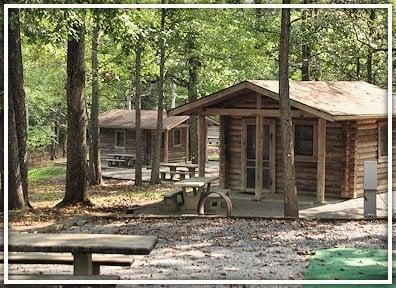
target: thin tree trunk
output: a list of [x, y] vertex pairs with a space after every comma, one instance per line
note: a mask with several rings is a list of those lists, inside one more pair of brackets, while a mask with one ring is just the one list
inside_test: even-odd
[[[156, 184], [160, 183], [159, 174], [159, 170], [161, 151], [161, 142], [163, 126], [164, 89], [165, 69], [165, 34], [164, 36], [165, 29], [165, 25], [166, 9], [161, 9], [161, 29], [160, 52], [160, 66], [159, 87], [158, 104], [157, 125], [155, 133], [154, 142], [153, 157], [151, 171], [151, 175], [150, 184]], [[162, 4], [164, 1], [162, 0]]]
[[[372, 48], [370, 47], [368, 48], [367, 63], [367, 82], [372, 83], [374, 83], [373, 74], [372, 63], [373, 53], [374, 53]], [[375, 10], [371, 8], [369, 18], [370, 19], [369, 26], [369, 32], [371, 36], [373, 36], [375, 28], [374, 26], [375, 16]]]
[[90, 185], [100, 185], [102, 181], [101, 168], [100, 154], [99, 145], [100, 138], [99, 117], [99, 100], [100, 94], [99, 90], [98, 75], [99, 66], [98, 59], [98, 47], [99, 43], [100, 31], [99, 24], [95, 23], [93, 28], [92, 35], [92, 60], [91, 58], [92, 66], [92, 96], [90, 126], [90, 131], [91, 135], [90, 140], [89, 154], [90, 176]]
[[[297, 192], [295, 175], [293, 129], [290, 109], [289, 89], [288, 68], [289, 40], [290, 32], [290, 9], [282, 8], [281, 29], [281, 34], [279, 58], [279, 90], [280, 110], [281, 132], [281, 139], [283, 160], [284, 176], [284, 215], [287, 217], [298, 217], [298, 213]], [[288, 0], [283, 0], [284, 5], [291, 2]]]
[[[4, 211], [4, 201], [3, 203], [4, 197], [4, 109], [3, 105], [3, 101], [0, 107], [0, 119], [1, 123], [0, 128], [0, 150], [1, 148], [0, 155], [0, 178], [1, 182], [0, 189], [0, 211]], [[0, 67], [4, 69], [4, 46], [0, 44]], [[1, 95], [4, 95], [4, 74], [0, 72], [0, 91]], [[4, 32], [2, 28], [0, 28], [0, 42], [4, 44]]]
[[135, 72], [135, 105], [136, 127], [136, 151], [135, 155], [136, 159], [135, 164], [135, 186], [142, 186], [142, 142], [141, 119], [141, 61], [141, 56], [142, 52], [141, 41], [141, 37], [139, 34], [136, 44]]
[[15, 119], [19, 164], [20, 174], [24, 198], [25, 204], [30, 207], [31, 206], [28, 200], [28, 180], [27, 176], [28, 172], [26, 143], [27, 139], [27, 126], [26, 109], [23, 74], [22, 54], [20, 34], [19, 13], [18, 9], [12, 9], [10, 12], [10, 17], [11, 21], [9, 31], [9, 81], [10, 85], [9, 90], [10, 91], [9, 96], [10, 100], [13, 101], [13, 106]]
[[56, 153], [58, 140], [58, 120], [55, 115], [55, 118], [53, 122], [53, 136], [51, 141], [50, 152], [50, 160], [54, 160], [57, 159]]
[[[198, 58], [195, 52], [196, 48], [196, 36], [194, 32], [190, 32], [188, 36], [187, 41], [188, 41], [187, 46], [189, 55], [188, 62], [189, 71], [188, 92], [188, 96], [189, 102], [193, 101], [197, 99], [197, 93], [198, 71], [200, 63]], [[190, 150], [190, 158], [191, 162], [197, 164], [198, 162], [198, 116], [197, 115], [190, 116], [189, 124]]]
[[65, 198], [56, 206], [65, 206], [79, 203], [90, 204], [89, 200], [87, 199], [86, 192], [87, 167], [86, 166], [86, 136], [87, 120], [84, 91], [85, 87], [84, 54], [85, 39], [84, 25], [74, 24], [73, 28], [77, 33], [78, 39], [69, 35], [67, 50], [67, 160], [66, 181]]
[[25, 207], [25, 203], [24, 198], [22, 184], [20, 169], [20, 165], [19, 156], [16, 126], [15, 119], [15, 113], [12, 100], [10, 97], [9, 106], [9, 113], [8, 117], [9, 121], [9, 125], [8, 154], [8, 163], [9, 167], [8, 176], [8, 182], [9, 195], [8, 204], [10, 210], [15, 209], [20, 209]]
[[[310, 79], [309, 69], [310, 51], [311, 53], [310, 48], [306, 41], [302, 40], [302, 64], [301, 68], [302, 74], [302, 81], [309, 81]], [[302, 14], [302, 32], [303, 38], [305, 38], [307, 31], [307, 19], [309, 11], [303, 9]], [[304, 4], [308, 4], [311, 2], [308, 0], [304, 0]]]

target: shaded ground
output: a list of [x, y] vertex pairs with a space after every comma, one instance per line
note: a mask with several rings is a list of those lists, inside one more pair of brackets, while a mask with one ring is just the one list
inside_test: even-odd
[[[386, 223], [380, 220], [372, 221], [336, 221], [320, 222], [312, 220], [308, 221], [207, 219], [192, 219], [188, 220], [168, 219], [159, 220], [149, 219], [128, 219], [118, 220], [111, 219], [94, 221], [70, 227], [61, 232], [76, 233], [100, 233], [153, 235], [159, 238], [157, 245], [151, 254], [147, 256], [134, 256], [135, 260], [132, 266], [127, 268], [115, 267], [103, 267], [103, 274], [118, 274], [124, 279], [303, 279], [309, 257], [318, 249], [340, 247], [352, 247], [366, 249], [386, 249]], [[35, 272], [50, 273], [72, 273], [72, 268], [59, 266], [50, 267], [43, 265], [33, 267], [18, 265], [11, 265], [11, 271], [21, 273]]]

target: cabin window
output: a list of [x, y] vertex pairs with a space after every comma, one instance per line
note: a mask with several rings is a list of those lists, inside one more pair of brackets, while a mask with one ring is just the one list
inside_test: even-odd
[[173, 132], [173, 145], [174, 147], [179, 146], [181, 146], [181, 130], [179, 129], [174, 129]]
[[295, 125], [295, 154], [297, 155], [310, 156], [314, 156], [314, 129], [313, 125]]
[[115, 146], [118, 147], [123, 147], [124, 149], [125, 145], [125, 131], [116, 131], [115, 134], [116, 132], [115, 139], [116, 141]]
[[388, 155], [388, 127], [385, 125], [380, 125], [378, 128], [378, 157], [381, 158], [386, 158]]

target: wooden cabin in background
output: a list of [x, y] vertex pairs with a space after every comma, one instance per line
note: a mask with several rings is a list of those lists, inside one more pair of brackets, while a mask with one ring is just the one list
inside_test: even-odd
[[[136, 133], [135, 128], [136, 122], [136, 118], [135, 110], [123, 109], [116, 109], [104, 112], [99, 115], [100, 137], [100, 151], [101, 155], [112, 154], [130, 154], [135, 155], [136, 151]], [[189, 116], [168, 116], [164, 112], [163, 123], [163, 129], [161, 149], [161, 161], [168, 162], [185, 162], [189, 157]], [[157, 122], [157, 110], [141, 110], [142, 147], [143, 165], [149, 165], [151, 162], [154, 138]], [[218, 125], [217, 122], [211, 119], [207, 119], [207, 125]]]
[[[364, 82], [339, 81], [333, 82], [309, 81], [300, 82], [290, 81], [291, 112], [294, 130], [296, 180], [298, 192], [316, 195], [319, 202], [325, 202], [325, 196], [334, 196], [342, 198], [354, 198], [363, 195], [363, 160], [376, 160], [378, 164], [378, 188], [380, 192], [387, 190], [387, 168], [388, 146], [387, 119], [387, 95], [386, 91], [374, 85]], [[278, 85], [278, 81], [251, 80], [245, 81], [192, 102], [175, 108], [169, 111], [167, 115], [174, 116], [199, 115], [200, 137], [205, 137], [205, 116], [220, 115], [220, 186], [234, 190], [255, 193], [258, 198], [268, 193], [283, 193], [283, 176]], [[204, 167], [200, 160], [200, 176], [204, 175]], [[206, 143], [200, 143], [200, 151]], [[396, 136], [394, 127], [392, 135]]]

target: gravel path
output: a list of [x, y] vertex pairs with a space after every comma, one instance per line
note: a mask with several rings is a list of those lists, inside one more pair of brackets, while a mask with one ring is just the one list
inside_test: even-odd
[[[305, 269], [314, 250], [318, 248], [350, 247], [363, 248], [386, 248], [386, 221], [341, 221], [327, 222], [305, 221], [265, 220], [223, 219], [168, 219], [164, 220], [152, 219], [130, 219], [116, 221], [112, 220], [87, 223], [81, 226], [71, 227], [61, 232], [76, 233], [103, 233], [126, 234], [154, 235], [159, 238], [157, 245], [151, 254], [147, 256], [134, 256], [135, 261], [130, 268], [112, 267], [102, 267], [102, 274], [118, 274], [123, 279], [283, 279], [303, 279]], [[72, 268], [64, 266], [48, 266], [42, 265], [36, 267], [34, 272], [51, 273], [72, 273]], [[32, 266], [13, 265], [11, 271], [22, 273], [32, 273]]]

